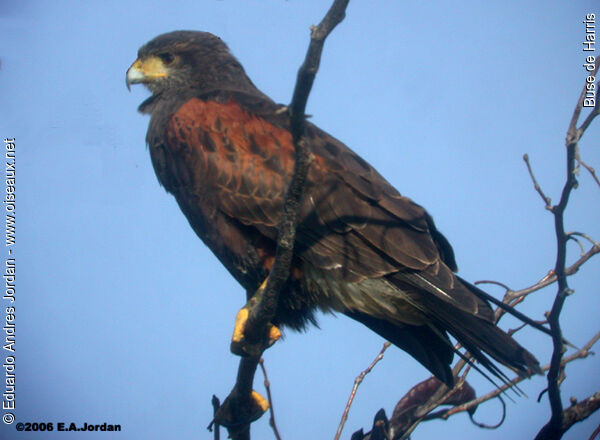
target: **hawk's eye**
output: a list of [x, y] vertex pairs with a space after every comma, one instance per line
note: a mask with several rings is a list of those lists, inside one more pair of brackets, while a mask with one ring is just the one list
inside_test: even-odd
[[171, 54], [169, 53], [163, 53], [159, 55], [159, 56], [165, 65], [169, 65], [170, 64], [174, 61], [175, 57]]

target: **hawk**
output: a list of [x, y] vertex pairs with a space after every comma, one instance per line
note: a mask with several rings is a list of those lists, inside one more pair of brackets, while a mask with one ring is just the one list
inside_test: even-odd
[[[401, 194], [366, 161], [341, 142], [308, 121], [305, 130], [314, 157], [309, 170], [299, 216], [291, 273], [280, 295], [273, 325], [299, 330], [315, 320], [315, 311], [338, 312], [358, 321], [407, 352], [450, 388], [454, 382], [450, 366], [455, 351], [448, 334], [461, 343], [477, 361], [499, 378], [503, 376], [493, 359], [525, 377], [541, 370], [535, 357], [495, 325], [492, 309], [486, 300], [480, 298], [478, 289], [455, 274], [457, 268], [452, 248], [425, 209]], [[126, 85], [143, 83], [153, 94], [138, 107], [140, 112], [151, 116], [146, 138], [157, 179], [174, 197], [195, 232], [248, 293], [256, 291], [268, 275], [273, 264], [284, 195], [293, 172], [295, 156], [288, 112], [256, 87], [221, 38], [207, 32], [177, 31], [158, 36], [139, 49], [138, 57], [126, 73]]]

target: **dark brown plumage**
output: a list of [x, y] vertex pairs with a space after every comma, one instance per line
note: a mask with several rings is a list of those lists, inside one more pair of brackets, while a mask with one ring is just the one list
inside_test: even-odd
[[[300, 329], [314, 319], [314, 310], [335, 311], [356, 319], [406, 351], [448, 385], [454, 383], [449, 366], [454, 353], [447, 332], [463, 344], [479, 362], [496, 375], [502, 375], [487, 355], [525, 376], [540, 370], [535, 358], [494, 324], [491, 307], [474, 293], [476, 288], [455, 275], [456, 267], [451, 246], [422, 207], [402, 195], [350, 148], [309, 122], [305, 129], [315, 158], [309, 171], [297, 232], [293, 267], [285, 289], [281, 292], [275, 324]], [[154, 94], [140, 106], [140, 112], [152, 114], [147, 136], [152, 161], [159, 181], [175, 198], [196, 233], [246, 290], [253, 293], [267, 276], [274, 260], [275, 242], [284, 194], [292, 173], [294, 154], [287, 112], [257, 89], [221, 40], [210, 33], [181, 31], [160, 35], [139, 50], [138, 59], [127, 72], [127, 84], [144, 83]]]

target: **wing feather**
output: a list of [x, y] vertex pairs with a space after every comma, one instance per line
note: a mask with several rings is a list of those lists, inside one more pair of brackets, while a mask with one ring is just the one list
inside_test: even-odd
[[[353, 282], [361, 279], [422, 272], [422, 278], [404, 277], [403, 281], [450, 302], [463, 310], [489, 318], [489, 306], [469, 293], [453, 276], [454, 260], [450, 245], [436, 229], [432, 219], [424, 209], [408, 198], [400, 195], [374, 168], [343, 144], [308, 122], [307, 133], [315, 159], [310, 169], [298, 226], [297, 253], [300, 258], [344, 281]], [[175, 113], [168, 126], [168, 136], [172, 144], [183, 150], [194, 151], [195, 168], [203, 171], [189, 176], [189, 164], [174, 164], [182, 185], [191, 186], [211, 196], [217, 207], [223, 214], [254, 228], [274, 242], [276, 237], [284, 194], [293, 170], [294, 150], [286, 116], [278, 112], [275, 105], [264, 100], [245, 100], [237, 95], [236, 99], [190, 100]]]

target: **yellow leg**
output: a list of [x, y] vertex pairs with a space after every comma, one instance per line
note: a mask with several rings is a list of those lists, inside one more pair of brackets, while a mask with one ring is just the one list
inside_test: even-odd
[[[270, 324], [267, 329], [266, 340], [261, 341], [257, 344], [248, 344], [245, 340], [245, 327], [250, 313], [249, 306], [251, 300], [236, 315], [231, 345], [231, 351], [234, 353], [242, 356], [251, 355], [258, 353], [265, 344], [268, 347], [272, 346], [277, 340], [281, 338], [281, 331], [275, 326]], [[267, 279], [265, 279], [257, 291], [262, 291], [266, 287]]]

